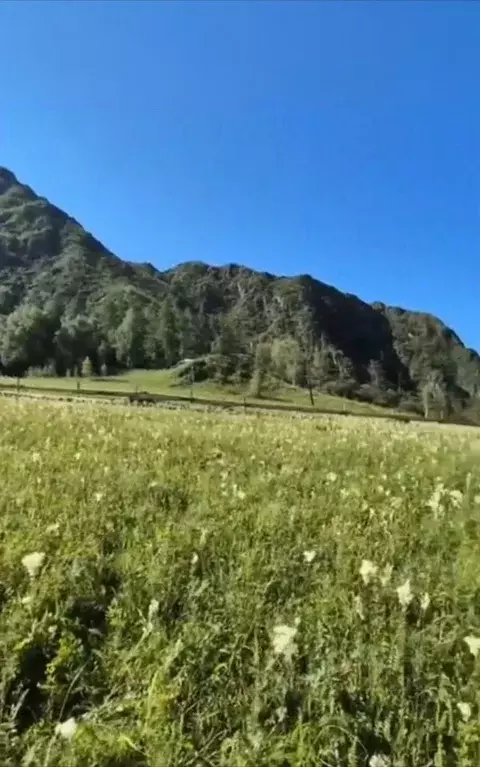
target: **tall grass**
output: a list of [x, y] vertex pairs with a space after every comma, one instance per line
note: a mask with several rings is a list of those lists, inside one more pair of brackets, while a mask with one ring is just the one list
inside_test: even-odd
[[480, 495], [479, 442], [475, 431], [329, 419], [132, 411], [93, 406], [20, 402], [2, 402], [0, 412], [0, 681], [0, 761], [2, 765], [122, 767], [200, 765], [247, 767], [366, 767], [477, 767], [480, 763], [480, 659], [475, 657], [480, 645]]

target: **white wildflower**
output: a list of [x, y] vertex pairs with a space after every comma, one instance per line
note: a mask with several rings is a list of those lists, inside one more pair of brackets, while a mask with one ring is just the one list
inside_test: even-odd
[[41, 457], [40, 453], [35, 451], [35, 452], [32, 453], [32, 460], [35, 464], [36, 463], [40, 462], [41, 458]]
[[387, 564], [383, 569], [383, 570], [380, 576], [380, 581], [383, 587], [386, 587], [390, 581], [393, 570], [393, 566], [391, 564]]
[[426, 612], [429, 606], [430, 606], [431, 600], [429, 595], [428, 592], [425, 592], [422, 597], [421, 600], [420, 605], [423, 612]]
[[354, 608], [357, 615], [361, 620], [364, 620], [365, 616], [363, 608], [363, 604], [360, 596], [356, 595], [354, 598]]
[[369, 767], [388, 767], [389, 763], [389, 759], [385, 755], [379, 754], [374, 754], [369, 761]]
[[154, 617], [157, 615], [159, 607], [159, 603], [157, 599], [153, 598], [150, 602], [148, 609], [148, 619], [149, 623], [153, 621]]
[[49, 534], [53, 534], [59, 532], [60, 528], [60, 524], [57, 522], [58, 523], [53, 523], [47, 526], [46, 529], [46, 533]]
[[337, 474], [334, 472], [328, 472], [326, 476], [327, 481], [332, 483], [336, 481], [337, 479]]
[[469, 703], [465, 702], [458, 702], [457, 705], [458, 710], [459, 710], [463, 720], [467, 723], [471, 717], [471, 707]]
[[70, 718], [61, 723], [57, 724], [55, 730], [55, 734], [67, 740], [71, 740], [76, 732], [77, 726], [76, 721], [74, 717], [70, 717]]
[[294, 640], [297, 633], [297, 627], [291, 627], [287, 625], [279, 625], [274, 627], [272, 642], [274, 654], [280, 656], [284, 656], [288, 661], [297, 652], [297, 646]]
[[469, 650], [473, 657], [477, 657], [477, 655], [480, 649], [480, 638], [472, 635], [470, 635], [464, 638], [465, 643], [468, 645]]
[[275, 710], [277, 720], [280, 724], [281, 723], [285, 720], [287, 713], [287, 709], [284, 707], [280, 707]]
[[427, 502], [426, 505], [430, 507], [434, 514], [436, 519], [439, 513], [443, 512], [443, 504], [441, 503], [444, 493], [444, 485], [440, 482], [435, 488], [430, 498]]
[[367, 586], [376, 574], [378, 569], [374, 563], [369, 560], [363, 559], [359, 571], [361, 577]]
[[193, 555], [192, 554], [191, 562], [192, 566], [194, 566], [198, 563], [199, 559], [198, 555], [195, 551]]
[[463, 494], [460, 490], [456, 489], [450, 491], [450, 497], [454, 506], [456, 507], [460, 506], [463, 500]]
[[307, 550], [303, 552], [303, 555], [305, 562], [309, 564], [313, 562], [316, 556], [316, 551], [312, 550]]
[[45, 559], [45, 553], [41, 552], [34, 552], [23, 557], [22, 564], [28, 572], [30, 578], [34, 579], [40, 570], [42, 566]]
[[403, 584], [396, 589], [397, 594], [400, 605], [404, 608], [408, 607], [412, 600], [414, 595], [411, 589], [410, 579], [407, 579]]
[[104, 497], [104, 493], [99, 491], [97, 492], [95, 492], [94, 496], [95, 500], [97, 503], [101, 502]]
[[149, 632], [153, 631], [154, 626], [153, 622], [158, 612], [159, 607], [159, 603], [157, 599], [151, 599], [148, 609], [146, 631]]

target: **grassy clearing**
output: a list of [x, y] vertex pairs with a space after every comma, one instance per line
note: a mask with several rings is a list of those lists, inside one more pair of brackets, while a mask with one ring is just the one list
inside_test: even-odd
[[18, 400], [0, 403], [0, 662], [0, 764], [39, 767], [149, 767], [215, 765], [226, 767], [367, 767], [477, 767], [480, 762], [480, 658], [475, 657], [480, 645], [480, 480], [478, 435], [474, 430], [438, 428], [347, 419], [120, 410], [94, 405], [77, 406]]
[[[215, 400], [220, 403], [227, 402], [237, 405], [243, 405], [245, 397], [251, 403], [259, 405], [270, 405], [278, 408], [295, 406], [314, 411], [331, 412], [346, 411], [353, 414], [376, 415], [385, 415], [392, 411], [369, 403], [365, 403], [320, 393], [315, 396], [315, 408], [311, 407], [308, 391], [300, 388], [284, 385], [279, 385], [267, 390], [262, 398], [253, 398], [248, 395], [248, 386], [230, 384], [223, 386], [210, 381], [195, 383], [193, 387], [180, 381], [178, 373], [175, 369], [168, 370], [134, 370], [121, 375], [104, 378], [80, 378], [80, 392], [92, 392], [101, 390], [107, 393], [131, 393], [137, 390], [168, 396], [183, 397], [188, 400], [193, 392], [195, 399]], [[28, 387], [41, 390], [53, 388], [77, 394], [77, 379], [67, 378], [37, 377], [32, 376], [21, 379], [19, 383], [20, 389]], [[16, 379], [0, 376], [0, 388], [10, 388], [18, 386]]]

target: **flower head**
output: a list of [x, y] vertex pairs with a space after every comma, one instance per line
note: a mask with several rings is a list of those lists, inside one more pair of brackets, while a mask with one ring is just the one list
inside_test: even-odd
[[471, 707], [469, 703], [465, 702], [458, 702], [457, 707], [461, 715], [463, 720], [466, 722], [471, 718]]
[[393, 570], [393, 566], [391, 564], [387, 564], [384, 568], [380, 576], [380, 581], [383, 587], [387, 586], [390, 581]]
[[408, 578], [403, 584], [396, 589], [397, 594], [400, 605], [404, 608], [408, 607], [412, 600], [414, 595], [411, 589], [410, 581]]
[[28, 572], [30, 578], [34, 579], [40, 570], [42, 566], [45, 559], [45, 553], [41, 552], [34, 552], [27, 555], [22, 558], [22, 564]]
[[364, 620], [365, 616], [363, 605], [361, 598], [358, 594], [354, 598], [354, 608], [357, 615], [361, 620]]
[[59, 532], [60, 528], [60, 524], [57, 522], [58, 523], [54, 523], [47, 526], [46, 531], [47, 534], [53, 534]]
[[147, 620], [147, 631], [150, 632], [153, 630], [153, 624], [154, 618], [158, 615], [159, 604], [158, 600], [154, 598], [150, 602], [148, 609]]
[[471, 654], [476, 657], [480, 649], [480, 638], [472, 635], [466, 636], [464, 640], [468, 647]]
[[428, 592], [425, 592], [422, 597], [421, 600], [420, 605], [423, 612], [426, 612], [428, 608], [430, 605], [431, 600], [429, 595]]
[[361, 577], [367, 586], [376, 574], [378, 569], [374, 563], [369, 560], [363, 559], [359, 571]]
[[305, 562], [309, 564], [312, 563], [316, 556], [316, 552], [313, 550], [307, 550], [303, 552], [303, 554]]
[[288, 660], [297, 652], [297, 646], [294, 640], [297, 633], [297, 626], [291, 627], [287, 625], [278, 625], [273, 628], [273, 635], [272, 642], [274, 655], [283, 656]]
[[388, 767], [389, 763], [389, 759], [385, 755], [379, 754], [374, 754], [369, 761], [369, 767]]
[[71, 740], [76, 732], [77, 726], [76, 721], [74, 717], [70, 717], [70, 718], [61, 723], [57, 724], [55, 728], [55, 734], [67, 740]]

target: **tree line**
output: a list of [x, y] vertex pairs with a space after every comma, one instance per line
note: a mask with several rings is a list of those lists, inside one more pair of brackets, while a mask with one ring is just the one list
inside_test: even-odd
[[[311, 405], [315, 405], [315, 392], [322, 391], [386, 405], [399, 405], [400, 393], [388, 378], [382, 360], [371, 360], [365, 370], [359, 372], [348, 357], [329, 342], [316, 325], [313, 312], [307, 307], [299, 312], [292, 332], [279, 338], [266, 334], [255, 337], [248, 330], [248, 322], [232, 315], [209, 315], [178, 306], [169, 295], [160, 304], [118, 301], [113, 298], [105, 300], [87, 314], [66, 315], [55, 311], [55, 305], [37, 306], [25, 303], [7, 315], [0, 316], [0, 364], [3, 375], [22, 376], [32, 372], [60, 376], [106, 376], [134, 368], [156, 369], [169, 368], [184, 360], [209, 359], [203, 366], [196, 364], [191, 368], [192, 381], [204, 375], [225, 383], [230, 380], [248, 382], [250, 396], [260, 397], [273, 379], [307, 389]], [[453, 406], [441, 375], [433, 370], [424, 380], [413, 398], [414, 406], [429, 417], [433, 411], [448, 414]]]

